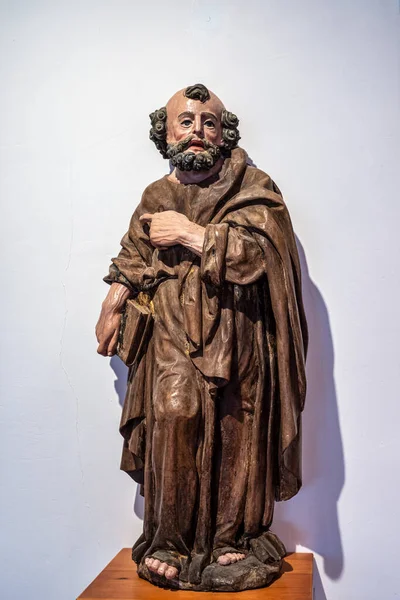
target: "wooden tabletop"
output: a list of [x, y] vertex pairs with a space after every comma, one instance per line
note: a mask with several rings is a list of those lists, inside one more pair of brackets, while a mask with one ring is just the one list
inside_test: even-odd
[[135, 564], [131, 558], [131, 549], [125, 548], [119, 552], [116, 556], [76, 600], [238, 600], [242, 598], [248, 600], [312, 600], [312, 581], [313, 555], [309, 553], [292, 553], [285, 557], [282, 576], [269, 587], [241, 592], [212, 592], [172, 591], [159, 588], [138, 577]]

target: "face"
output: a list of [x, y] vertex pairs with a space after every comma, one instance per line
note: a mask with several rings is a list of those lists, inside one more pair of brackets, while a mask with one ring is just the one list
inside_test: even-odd
[[224, 106], [216, 96], [212, 94], [210, 99], [205, 103], [185, 97], [182, 90], [171, 98], [167, 105], [167, 144], [174, 144], [183, 140], [189, 136], [193, 136], [189, 146], [185, 151], [195, 153], [204, 152], [205, 147], [203, 141], [204, 140], [221, 147], [222, 141], [222, 132], [221, 117]]

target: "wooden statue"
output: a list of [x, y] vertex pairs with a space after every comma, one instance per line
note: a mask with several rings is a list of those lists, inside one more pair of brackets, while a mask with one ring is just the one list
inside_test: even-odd
[[281, 541], [270, 530], [275, 500], [287, 500], [297, 493], [301, 485], [301, 416], [305, 395], [305, 361], [307, 330], [302, 301], [300, 266], [290, 217], [278, 187], [267, 174], [250, 165], [245, 151], [239, 147], [238, 117], [227, 111], [217, 96], [199, 83], [176, 93], [164, 107], [152, 113], [150, 137], [174, 170], [146, 188], [105, 281], [111, 285], [96, 328], [100, 354], [111, 357], [118, 350], [130, 366], [127, 391], [120, 427], [124, 442], [121, 468], [140, 484], [145, 503], [143, 533], [132, 548], [140, 576], [159, 586], [181, 589], [235, 591], [268, 585], [279, 573], [285, 549]]

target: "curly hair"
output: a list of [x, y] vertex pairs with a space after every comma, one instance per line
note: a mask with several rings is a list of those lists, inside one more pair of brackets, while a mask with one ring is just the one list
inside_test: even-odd
[[198, 100], [203, 103], [210, 99], [210, 94], [208, 89], [202, 84], [195, 84], [195, 85], [187, 87], [184, 93], [185, 97], [187, 97], [191, 99]]
[[[163, 158], [168, 158], [167, 129], [167, 111], [165, 106], [150, 114], [151, 128], [149, 134], [150, 139], [153, 141]], [[229, 156], [232, 149], [236, 147], [240, 139], [240, 136], [238, 128], [239, 120], [235, 114], [224, 109], [221, 116], [222, 132], [223, 145], [222, 143], [221, 151], [224, 156]], [[207, 101], [210, 97], [209, 90], [202, 84], [196, 84], [186, 88], [184, 94], [187, 98], [198, 100], [203, 103]]]

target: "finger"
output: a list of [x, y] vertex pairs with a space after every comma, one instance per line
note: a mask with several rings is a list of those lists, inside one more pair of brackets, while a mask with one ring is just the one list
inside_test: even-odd
[[112, 338], [112, 334], [114, 333], [103, 329], [103, 331], [99, 331], [98, 339], [99, 345], [97, 350], [97, 354], [98, 353], [104, 356], [107, 356], [108, 347]]
[[154, 216], [150, 213], [144, 213], [143, 215], [139, 217], [139, 220], [142, 222], [151, 222], [153, 217]]
[[97, 353], [104, 356], [107, 356], [108, 340], [106, 339], [101, 341], [97, 349]]
[[119, 328], [117, 328], [114, 333], [108, 346], [108, 350], [107, 351], [108, 356], [113, 356], [116, 352], [119, 334]]

